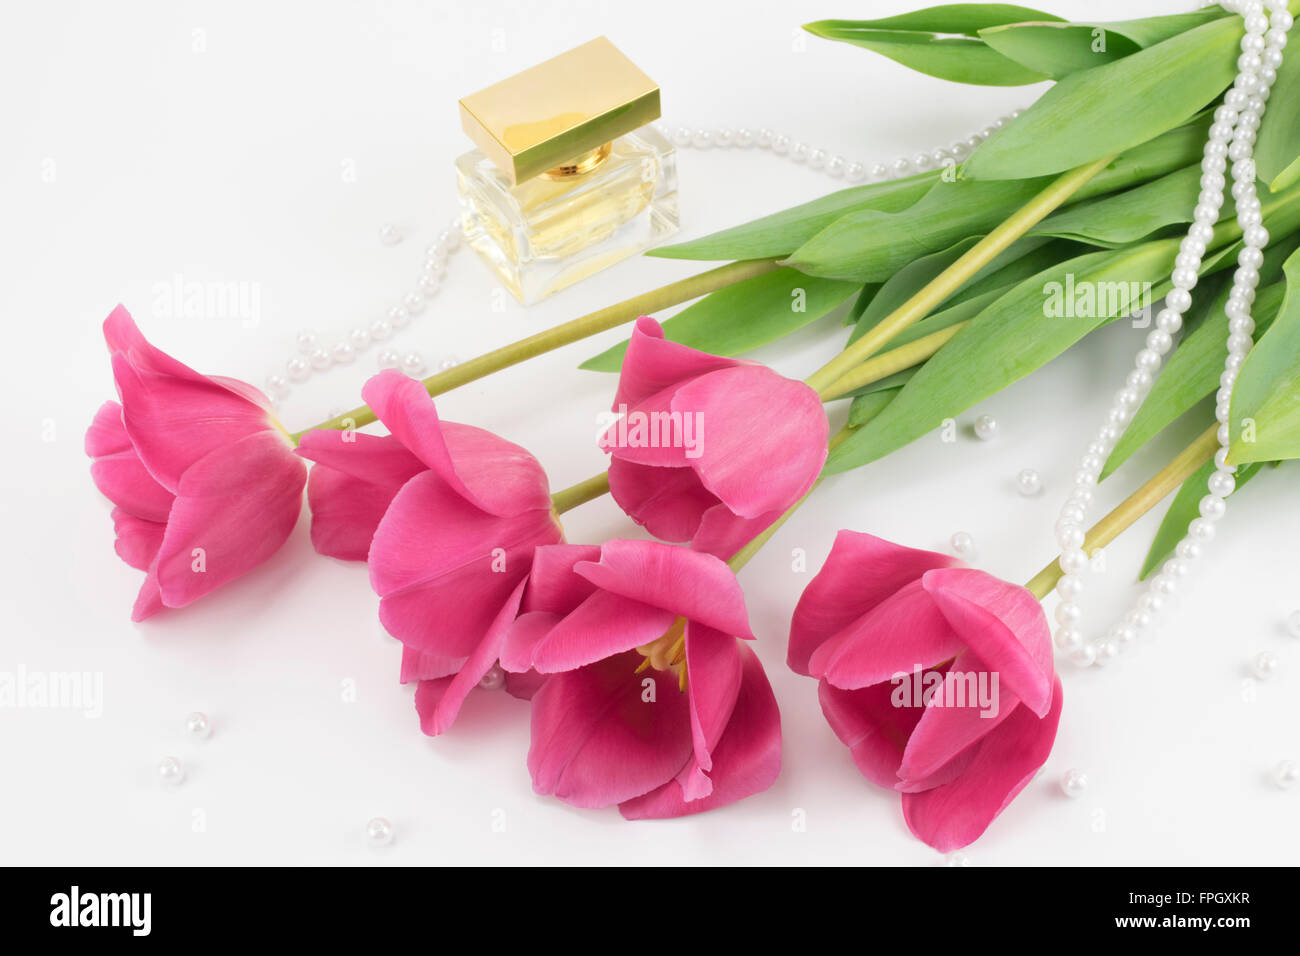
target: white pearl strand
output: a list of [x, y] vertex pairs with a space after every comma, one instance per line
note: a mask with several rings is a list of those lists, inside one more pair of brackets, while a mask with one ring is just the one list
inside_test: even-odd
[[[296, 336], [297, 352], [285, 362], [284, 371], [267, 376], [265, 390], [277, 404], [288, 398], [294, 384], [304, 383], [316, 373], [352, 363], [370, 347], [385, 341], [423, 312], [442, 284], [450, 256], [461, 248], [462, 228], [458, 219], [452, 222], [429, 248], [414, 290], [368, 326], [358, 326], [331, 346], [324, 345], [316, 331], [302, 330]], [[850, 183], [877, 182], [907, 176], [962, 161], [988, 137], [1018, 117], [1022, 111], [1016, 110], [949, 148], [941, 148], [871, 166], [828, 153], [765, 128], [756, 131], [723, 127], [717, 129], [678, 127], [670, 131], [656, 124], [662, 134], [680, 148], [708, 149], [713, 147], [749, 149], [755, 146]], [[391, 348], [383, 348], [378, 355], [379, 369], [398, 368], [415, 378], [427, 371], [422, 357], [412, 350], [403, 355]], [[380, 228], [380, 239], [386, 246], [401, 243], [401, 231], [389, 223]], [[439, 372], [458, 364], [453, 357], [439, 363]]]
[[[461, 248], [461, 225], [455, 220], [426, 251], [426, 257], [413, 289], [384, 315], [375, 319], [367, 326], [358, 326], [331, 346], [324, 345], [316, 332], [304, 329], [296, 337], [297, 353], [286, 361], [283, 373], [271, 374], [266, 380], [266, 391], [276, 401], [282, 401], [289, 396], [292, 384], [305, 383], [312, 375], [342, 365], [351, 365], [364, 351], [389, 339], [394, 333], [410, 324], [414, 317], [422, 313], [438, 292], [445, 276], [449, 257]], [[414, 377], [425, 373], [425, 363], [418, 353], [410, 351], [403, 355], [391, 348], [383, 348], [378, 355], [379, 368], [398, 368]], [[390, 224], [380, 229], [380, 240], [387, 245], [394, 245], [401, 241], [401, 234]], [[440, 364], [440, 370], [454, 366], [456, 360], [448, 358]]]
[[[1119, 391], [1095, 440], [1089, 445], [1074, 478], [1072, 492], [1062, 508], [1055, 529], [1063, 575], [1055, 587], [1061, 601], [1056, 610], [1056, 645], [1080, 666], [1107, 663], [1149, 626], [1216, 531], [1215, 525], [1225, 512], [1225, 500], [1235, 488], [1234, 467], [1226, 463], [1231, 395], [1240, 368], [1253, 345], [1254, 322], [1250, 313], [1268, 235], [1262, 224], [1260, 200], [1257, 195], [1253, 146], [1293, 19], [1284, 0], [1268, 0], [1271, 18], [1266, 13], [1264, 0], [1224, 0], [1224, 8], [1243, 15], [1245, 29], [1235, 82], [1215, 114], [1202, 159], [1201, 192], [1187, 236], [1183, 239], [1172, 276], [1172, 288], [1123, 388]], [[1085, 519], [1103, 464], [1150, 388], [1190, 305], [1200, 266], [1224, 200], [1225, 168], [1232, 161], [1233, 192], [1244, 244], [1225, 311], [1230, 319], [1226, 361], [1217, 398], [1218, 439], [1220, 446], [1207, 492], [1175, 553], [1147, 583], [1135, 606], [1100, 642], [1085, 642], [1080, 629], [1081, 613], [1079, 602], [1090, 557], [1083, 551]]]
[[808, 144], [767, 128], [757, 129], [722, 127], [714, 129], [679, 126], [668, 130], [659, 125], [660, 131], [678, 148], [708, 149], [712, 148], [763, 149], [836, 179], [843, 179], [850, 183], [878, 182], [942, 168], [950, 162], [959, 163], [992, 134], [1019, 117], [1023, 111], [1017, 109], [967, 138], [948, 147], [897, 158], [893, 162], [868, 165]]

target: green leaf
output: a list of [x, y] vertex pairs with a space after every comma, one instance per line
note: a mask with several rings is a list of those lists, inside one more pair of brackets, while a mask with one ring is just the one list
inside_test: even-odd
[[859, 427], [866, 424], [875, 418], [892, 400], [901, 391], [901, 387], [897, 386], [861, 395], [855, 398], [851, 404], [847, 424], [853, 427]]
[[879, 283], [870, 283], [862, 286], [861, 290], [855, 298], [852, 306], [846, 312], [843, 325], [848, 326], [855, 325], [881, 288]]
[[[1043, 189], [1051, 180], [1045, 177], [1037, 179], [987, 182], [967, 180], [937, 181], [919, 201], [897, 213], [866, 209], [840, 216], [794, 251], [786, 263], [810, 274], [867, 282], [884, 281], [917, 258], [945, 249], [967, 236], [987, 232]], [[1071, 199], [1077, 202], [1125, 188], [1199, 161], [1208, 124], [1204, 117], [1123, 155], [1081, 188]]]
[[939, 172], [932, 171], [905, 178], [848, 188], [791, 208], [693, 240], [648, 250], [647, 255], [670, 258], [701, 260], [736, 260], [760, 258], [776, 258], [787, 255], [822, 229], [848, 212], [870, 209], [886, 213], [897, 213], [909, 207], [926, 194], [939, 178]]
[[[1224, 363], [1228, 324], [1224, 308], [1231, 288], [1226, 275], [1216, 275], [1200, 280], [1194, 294], [1192, 308], [1185, 314], [1182, 338], [1110, 455], [1100, 475], [1105, 479], [1156, 435], [1217, 390]], [[1276, 315], [1283, 297], [1284, 283], [1273, 281], [1281, 274], [1282, 262], [1300, 245], [1300, 237], [1292, 236], [1267, 249], [1260, 268], [1261, 282], [1252, 309], [1259, 333], [1267, 329]], [[1227, 259], [1235, 262], [1235, 254]]]
[[[670, 340], [716, 354], [730, 356], [746, 352], [782, 337], [822, 317], [844, 302], [860, 287], [856, 284], [810, 277], [787, 267], [757, 276], [718, 290], [663, 322], [666, 337]], [[582, 363], [580, 367], [587, 370], [612, 372], [619, 370], [627, 345], [625, 341]]]
[[887, 279], [858, 320], [849, 339], [850, 344], [903, 304], [941, 273], [978, 241], [978, 235], [961, 240], [944, 250], [917, 258], [900, 269]]
[[1059, 173], [1105, 156], [1127, 150], [1183, 123], [1212, 101], [1234, 81], [1239, 40], [1243, 32], [1239, 18], [1226, 18], [1207, 23], [1116, 61], [1065, 76], [1013, 122], [987, 139], [963, 164], [963, 175], [982, 180], [1018, 179]]
[[1268, 184], [1271, 191], [1277, 192], [1300, 181], [1300, 122], [1296, 121], [1300, 113], [1300, 59], [1293, 48], [1284, 56], [1263, 117], [1254, 151], [1259, 176]]
[[[1145, 579], [1171, 556], [1179, 542], [1186, 536], [1189, 523], [1199, 516], [1199, 502], [1207, 493], [1207, 483], [1215, 468], [1215, 463], [1211, 461], [1206, 463], [1184, 482], [1171, 504], [1156, 533], [1139, 575], [1139, 579]], [[1261, 462], [1240, 467], [1235, 475], [1236, 484], [1233, 494], [1240, 490], [1262, 467]]]
[[919, 72], [951, 81], [981, 85], [1014, 86], [1037, 82], [1048, 78], [1048, 74], [1027, 68], [1006, 57], [979, 39], [979, 31], [989, 27], [1028, 20], [1055, 21], [1059, 19], [1051, 14], [1025, 7], [1005, 4], [949, 4], [875, 20], [825, 20], [805, 25], [805, 29], [819, 37], [850, 43], [877, 52]]
[[944, 36], [926, 32], [871, 30], [860, 29], [855, 21], [822, 21], [805, 27], [811, 32], [828, 39], [844, 41], [871, 50], [923, 74], [958, 83], [993, 86], [1018, 86], [1040, 82], [1050, 78], [1047, 74], [1030, 70], [1001, 54], [978, 38], [962, 36]]
[[1300, 457], [1300, 251], [1292, 253], [1283, 266], [1286, 282], [1286, 291], [1277, 316], [1269, 330], [1258, 340], [1241, 368], [1234, 388], [1231, 407], [1232, 439], [1228, 460], [1235, 464]]
[[1039, 22], [1006, 24], [980, 30], [979, 35], [989, 46], [1028, 69], [1058, 78], [1127, 56], [1207, 22], [1227, 16], [1221, 9], [1212, 8], [1196, 12], [1109, 23], [1091, 22]]
[[[1166, 283], [1179, 246], [1177, 240], [1158, 240], [1128, 249], [1093, 252], [1075, 258], [1019, 283], [967, 324], [907, 382], [902, 391], [871, 423], [859, 429], [830, 453], [825, 472], [839, 473], [878, 459], [939, 426], [943, 422], [1045, 364], [1101, 324], [1118, 317], [1111, 308], [1096, 316], [1048, 317], [1045, 299], [1046, 284], [1073, 274], [1076, 283]], [[1119, 303], [1109, 299], [1107, 304], [1117, 308]]]
[[[1113, 248], [1147, 238], [1167, 226], [1191, 222], [1200, 190], [1201, 169], [1199, 165], [1191, 165], [1152, 181], [1120, 193], [1073, 205], [1048, 217], [1027, 234], [1068, 238], [1098, 246]], [[1221, 221], [1235, 219], [1235, 203], [1227, 196], [1221, 215]]]

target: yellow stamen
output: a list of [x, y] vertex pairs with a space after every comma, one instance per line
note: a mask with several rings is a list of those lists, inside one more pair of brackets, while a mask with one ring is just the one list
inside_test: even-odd
[[684, 636], [685, 619], [679, 617], [665, 633], [650, 643], [637, 647], [637, 651], [647, 658], [649, 664], [658, 670], [666, 670], [672, 665], [674, 656], [683, 644]]

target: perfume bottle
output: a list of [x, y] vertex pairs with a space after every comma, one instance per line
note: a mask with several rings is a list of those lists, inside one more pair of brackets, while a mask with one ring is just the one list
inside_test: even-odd
[[462, 127], [478, 147], [455, 161], [465, 238], [523, 304], [533, 303], [624, 258], [656, 245], [678, 229], [675, 157], [673, 145], [649, 124], [660, 116], [659, 88], [608, 40], [603, 36], [459, 101]]

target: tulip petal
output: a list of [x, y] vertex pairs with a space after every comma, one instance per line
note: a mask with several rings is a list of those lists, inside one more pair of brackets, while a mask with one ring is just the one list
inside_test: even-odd
[[141, 519], [119, 507], [115, 507], [111, 514], [116, 535], [115, 550], [126, 564], [139, 570], [148, 570], [160, 550], [166, 529], [165, 523]]
[[530, 611], [520, 615], [508, 629], [499, 656], [502, 668], [508, 673], [523, 673], [533, 670], [533, 664], [538, 646], [563, 619], [561, 615], [543, 611]]
[[[650, 791], [671, 780], [691, 754], [690, 719], [686, 697], [678, 692], [675, 673], [650, 670], [638, 675], [635, 670], [643, 659], [634, 650], [550, 677], [532, 699], [531, 744], [527, 763], [537, 794], [553, 794], [573, 806], [595, 808], [620, 803]], [[653, 693], [643, 687], [643, 681], [654, 681]]]
[[597, 590], [570, 613], [557, 620], [555, 624], [538, 637], [534, 631], [525, 636], [517, 630], [509, 652], [510, 670], [523, 670], [525, 662], [517, 649], [526, 640], [532, 640], [531, 666], [543, 675], [572, 670], [651, 642], [664, 634], [676, 620], [675, 613], [603, 590]]
[[122, 353], [129, 363], [143, 370], [200, 383], [211, 382], [209, 378], [185, 365], [148, 342], [125, 307], [119, 304], [103, 322], [103, 332], [110, 354]]
[[678, 817], [717, 808], [765, 790], [773, 784], [779, 775], [781, 763], [781, 733], [779, 709], [769, 682], [757, 657], [748, 646], [737, 643], [742, 664], [742, 678], [738, 694], [724, 733], [712, 753], [712, 793], [699, 799], [687, 801], [677, 780], [672, 780], [645, 795], [619, 804], [621, 814], [628, 820]]
[[1046, 715], [1040, 718], [1026, 707], [1016, 707], [995, 731], [985, 735], [967, 771], [950, 783], [919, 793], [906, 793], [902, 798], [904, 817], [912, 834], [940, 852], [948, 852], [968, 845], [978, 838], [1034, 776], [1047, 759], [1056, 735], [1062, 704], [1062, 689], [1059, 679], [1054, 679], [1051, 703]]
[[782, 515], [783, 511], [771, 511], [754, 518], [743, 518], [732, 513], [725, 504], [719, 503], [705, 512], [696, 533], [691, 540], [691, 549], [727, 560], [734, 556], [738, 551], [773, 524]]
[[421, 706], [421, 697], [417, 694], [416, 702], [422, 730], [428, 736], [436, 736], [446, 731], [454, 722], [467, 695], [482, 679], [497, 661], [506, 632], [518, 612], [526, 582], [521, 580], [491, 623], [478, 646], [439, 695], [437, 703], [431, 708]]
[[380, 598], [380, 620], [388, 631], [408, 645], [448, 657], [469, 657], [515, 586], [527, 575], [535, 546], [557, 543], [561, 533], [549, 510], [536, 510], [514, 517], [499, 517], [480, 510], [454, 491], [433, 471], [424, 471], [408, 481], [396, 495], [375, 532], [369, 555], [371, 585]]
[[139, 518], [152, 522], [165, 523], [175, 497], [153, 477], [132, 449], [96, 459], [91, 466], [91, 477], [99, 491], [119, 508]]
[[931, 569], [950, 567], [957, 563], [954, 558], [938, 553], [904, 547], [868, 534], [841, 529], [822, 568], [805, 589], [797, 605], [792, 619], [788, 663], [797, 673], [809, 675], [809, 659], [816, 648], [899, 590]]
[[405, 684], [420, 681], [430, 681], [454, 675], [465, 662], [465, 658], [451, 658], [418, 650], [403, 644], [399, 677], [399, 682]]
[[122, 407], [117, 401], [107, 401], [100, 406], [87, 430], [84, 440], [84, 450], [87, 457], [98, 458], [133, 450], [122, 419]]
[[504, 689], [512, 696], [518, 699], [530, 701], [545, 683], [548, 677], [532, 670], [520, 673], [506, 672]]
[[157, 574], [162, 600], [169, 607], [183, 606], [263, 563], [283, 545], [299, 516], [307, 469], [280, 434], [264, 430], [211, 453], [189, 469], [182, 478], [157, 561]]
[[368, 380], [361, 393], [391, 434], [463, 497], [481, 509], [495, 515], [508, 516], [550, 508], [549, 490], [544, 470], [528, 451], [483, 429], [440, 421], [434, 403], [421, 383], [395, 370], [386, 370]]
[[685, 645], [693, 752], [693, 756], [676, 776], [686, 800], [699, 800], [712, 792], [712, 783], [708, 774], [712, 767], [711, 751], [718, 743], [735, 707], [741, 684], [743, 667], [740, 642], [733, 636], [690, 620], [685, 628]]
[[177, 492], [185, 472], [208, 454], [252, 435], [272, 430], [267, 411], [209, 379], [180, 377], [133, 366], [124, 353], [116, 352], [112, 357], [114, 376], [123, 405], [123, 421], [134, 448], [151, 475], [169, 491]]
[[529, 611], [544, 611], [560, 615], [570, 612], [592, 594], [595, 588], [589, 581], [574, 572], [574, 565], [580, 561], [598, 560], [601, 548], [596, 545], [578, 545], [561, 543], [537, 548], [533, 557], [529, 578], [529, 587], [525, 595], [524, 610]]
[[[909, 737], [898, 774], [906, 788], [915, 789], [917, 783], [932, 777], [947, 764], [1005, 720], [1020, 702], [1014, 694], [1002, 688], [1000, 677], [973, 652], [968, 650], [960, 654], [944, 674], [944, 683], [930, 700], [921, 719]], [[987, 716], [980, 700], [980, 694], [988, 694]]]
[[616, 456], [611, 459], [608, 471], [611, 495], [621, 509], [653, 535], [662, 540], [679, 542], [692, 540], [700, 527], [702, 518], [709, 510], [718, 507], [718, 499], [705, 489], [692, 469], [685, 467], [659, 467], [635, 463]]
[[999, 673], [1002, 685], [1040, 717], [1046, 714], [1051, 702], [1054, 667], [1049, 625], [1038, 599], [1024, 588], [972, 568], [949, 568], [926, 573], [922, 580], [924, 588], [963, 643], [978, 655], [990, 669]]
[[897, 707], [891, 698], [897, 687], [887, 682], [848, 691], [834, 686], [823, 679], [819, 683], [819, 699], [824, 715], [837, 737], [847, 746], [858, 769], [867, 779], [882, 787], [893, 788], [898, 781], [897, 773], [908, 738], [922, 715], [923, 707], [918, 704]]
[[736, 360], [718, 356], [665, 340], [662, 325], [652, 318], [643, 315], [635, 324], [624, 358], [613, 408], [616, 412], [622, 407], [634, 407], [656, 393], [695, 376], [721, 369], [734, 367], [743, 363]]
[[742, 590], [734, 574], [723, 561], [711, 555], [660, 542], [614, 539], [602, 545], [600, 562], [579, 562], [574, 570], [600, 588], [668, 611], [734, 636], [752, 638]]
[[156, 575], [153, 569], [150, 569], [133, 605], [131, 620], [137, 623], [147, 619], [166, 607], [162, 599]]
[[820, 473], [827, 455], [828, 421], [820, 399], [808, 385], [784, 377], [762, 366], [752, 365], [718, 371], [695, 379], [674, 391], [672, 410], [682, 414], [684, 422], [694, 422], [695, 447], [686, 449], [687, 462], [694, 468], [704, 486], [738, 515], [752, 518], [773, 510], [784, 511], [810, 489]]
[[312, 520], [311, 535], [313, 546], [321, 554], [346, 560], [366, 560], [375, 530], [393, 498], [405, 482], [425, 469], [423, 463], [392, 436], [377, 436], [356, 432], [316, 429], [302, 436], [297, 454], [316, 463], [309, 473], [307, 491]]
[[923, 588], [920, 580], [915, 579], [819, 646], [810, 657], [809, 671], [812, 676], [827, 679], [831, 684], [844, 689], [853, 689], [888, 681], [897, 674], [910, 674], [917, 668], [929, 668], [955, 656], [963, 649], [962, 641]]

